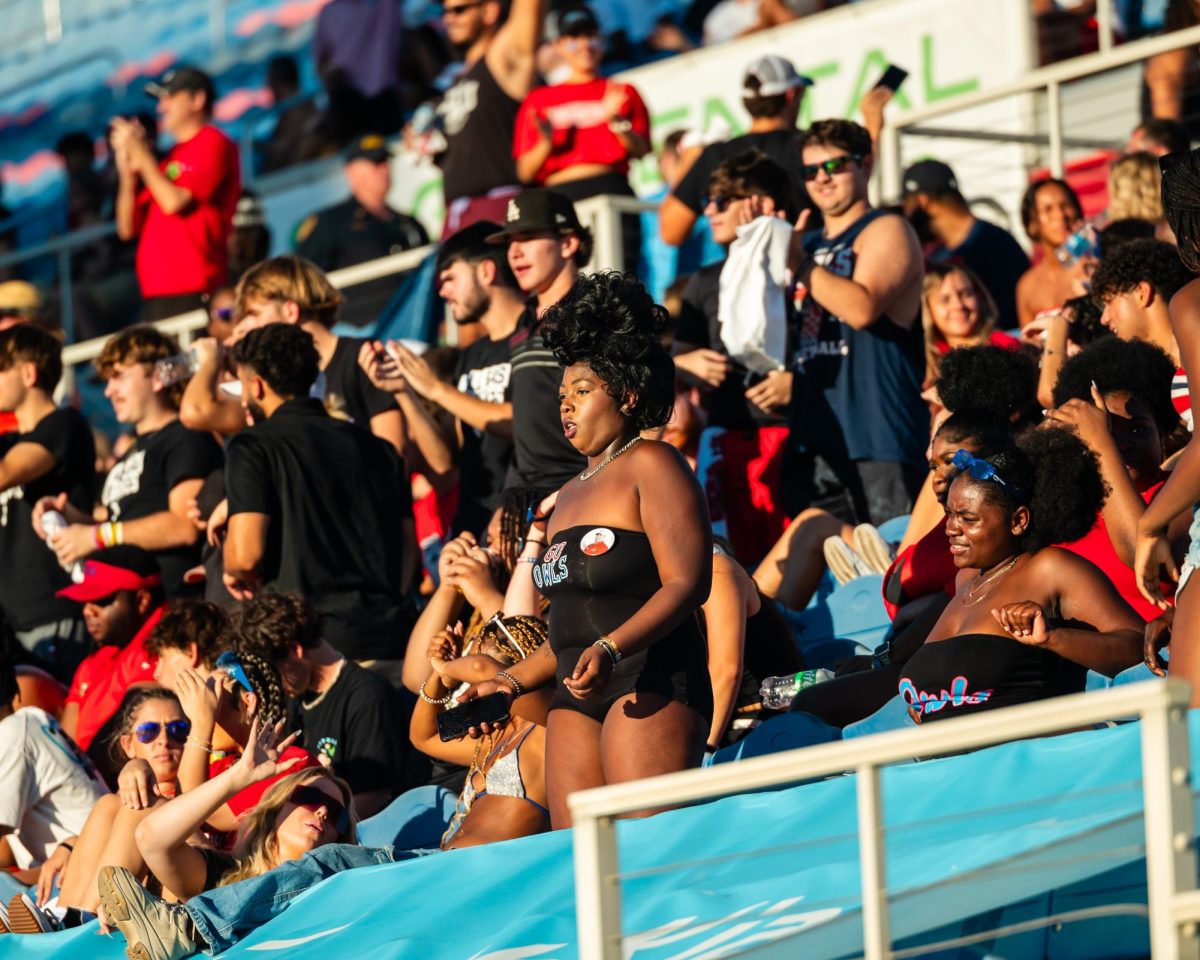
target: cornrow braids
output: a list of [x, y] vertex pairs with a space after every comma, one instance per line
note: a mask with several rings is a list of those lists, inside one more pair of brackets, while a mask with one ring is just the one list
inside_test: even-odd
[[112, 762], [114, 769], [119, 771], [129, 759], [121, 746], [121, 738], [132, 734], [136, 716], [144, 704], [156, 700], [164, 700], [180, 705], [177, 695], [169, 689], [159, 686], [133, 687], [124, 697], [119, 708], [119, 718], [113, 730], [108, 745], [108, 758]]
[[238, 661], [252, 685], [257, 698], [256, 716], [262, 725], [276, 722], [285, 715], [285, 698], [279, 674], [273, 664], [255, 653], [241, 652], [238, 656]]
[[492, 619], [486, 623], [480, 635], [480, 640], [491, 640], [499, 651], [507, 655], [509, 663], [515, 663], [528, 657], [544, 643], [548, 635], [546, 623], [536, 617], [517, 615], [498, 620]]
[[498, 544], [494, 545], [494, 552], [500, 556], [506, 570], [510, 575], [515, 566], [520, 549], [522, 539], [528, 529], [531, 511], [536, 510], [537, 506], [551, 491], [546, 489], [534, 487], [516, 487], [504, 493], [501, 503], [500, 536]]

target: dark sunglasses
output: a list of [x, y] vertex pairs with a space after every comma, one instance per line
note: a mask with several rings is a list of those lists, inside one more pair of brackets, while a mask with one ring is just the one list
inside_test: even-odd
[[[190, 722], [186, 719], [167, 722], [165, 726], [168, 740], [174, 743], [180, 744], [185, 742], [191, 727]], [[164, 725], [157, 722], [144, 722], [135, 726], [134, 733], [138, 741], [144, 744], [152, 743], [157, 739]]]
[[983, 481], [991, 480], [1004, 487], [1017, 502], [1024, 504], [1026, 500], [1015, 487], [1004, 480], [998, 473], [992, 463], [984, 459], [974, 457], [970, 452], [964, 449], [959, 449], [955, 454], [952, 460], [953, 467], [960, 472], [965, 472], [972, 478]]
[[349, 829], [349, 814], [344, 804], [313, 785], [301, 785], [294, 789], [288, 800], [295, 805], [307, 808], [314, 809], [324, 806], [327, 810], [329, 822], [333, 823], [338, 832], [343, 837]]
[[231, 651], [227, 651], [219, 656], [214, 667], [225, 672], [248, 692], [254, 693], [255, 689], [246, 674], [235, 653]]
[[704, 199], [704, 205], [702, 209], [706, 209], [710, 204], [714, 206], [718, 212], [724, 212], [730, 204], [745, 198], [738, 196], [711, 196]]
[[210, 318], [223, 322], [228, 322], [232, 320], [234, 312], [234, 307], [219, 307], [210, 310]]
[[860, 163], [864, 157], [860, 155], [845, 155], [834, 157], [815, 164], [803, 164], [801, 168], [804, 181], [815, 181], [820, 172], [824, 171], [828, 176], [832, 177], [838, 174], [850, 163]]
[[452, 6], [443, 6], [442, 13], [443, 17], [453, 17], [458, 16], [466, 11], [483, 5], [486, 0], [473, 0], [472, 2], [463, 3]]

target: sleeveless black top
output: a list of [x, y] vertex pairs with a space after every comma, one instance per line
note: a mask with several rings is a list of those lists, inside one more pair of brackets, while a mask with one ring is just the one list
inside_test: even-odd
[[1043, 648], [1024, 644], [1010, 637], [978, 633], [972, 633], [924, 644], [906, 664], [899, 683], [899, 690], [916, 722], [926, 722], [960, 716], [1082, 691], [1086, 683], [1086, 668]]
[[519, 102], [503, 91], [488, 67], [485, 56], [472, 64], [446, 92], [437, 109], [447, 143], [441, 162], [445, 203], [449, 203], [457, 198], [482, 196], [495, 189], [518, 184], [512, 147]]
[[662, 585], [646, 534], [621, 528], [578, 525], [558, 532], [533, 570], [535, 585], [549, 600], [549, 643], [557, 658], [556, 691], [551, 707], [573, 709], [602, 719], [614, 700], [630, 692], [655, 693], [688, 705], [710, 718], [712, 701], [705, 640], [694, 615], [642, 652], [626, 655], [616, 667], [602, 696], [585, 701], [575, 699], [561, 682], [572, 674], [581, 654], [601, 636], [614, 631], [640, 609]]

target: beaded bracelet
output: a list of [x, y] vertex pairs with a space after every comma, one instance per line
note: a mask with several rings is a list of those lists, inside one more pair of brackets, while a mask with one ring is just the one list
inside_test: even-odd
[[437, 699], [429, 697], [425, 692], [425, 689], [428, 679], [421, 683], [419, 690], [419, 694], [422, 700], [434, 706], [440, 706], [449, 703], [452, 698], [452, 694], [447, 694], [445, 697]]
[[524, 693], [524, 689], [522, 684], [514, 677], [506, 671], [501, 671], [496, 674], [494, 679], [498, 680], [502, 679], [508, 682], [513, 689], [514, 698], [521, 697]]

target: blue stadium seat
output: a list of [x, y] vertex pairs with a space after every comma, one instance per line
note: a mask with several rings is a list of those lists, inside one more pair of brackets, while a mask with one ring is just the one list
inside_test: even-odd
[[366, 846], [393, 846], [403, 850], [437, 848], [455, 810], [456, 796], [444, 787], [432, 785], [410, 789], [395, 799], [384, 810], [356, 825], [359, 841]]
[[768, 719], [737, 743], [716, 752], [705, 762], [706, 766], [736, 761], [833, 741], [841, 739], [842, 731], [807, 713], [787, 713]]
[[883, 540], [889, 544], [895, 545], [901, 542], [907, 531], [911, 517], [911, 515], [903, 515], [886, 521], [877, 528]]
[[815, 649], [818, 644], [832, 639], [849, 640], [870, 650], [880, 642], [891, 624], [882, 600], [882, 577], [878, 574], [858, 578], [842, 586], [823, 601], [799, 613], [792, 612], [788, 614], [797, 645], [802, 652]]

